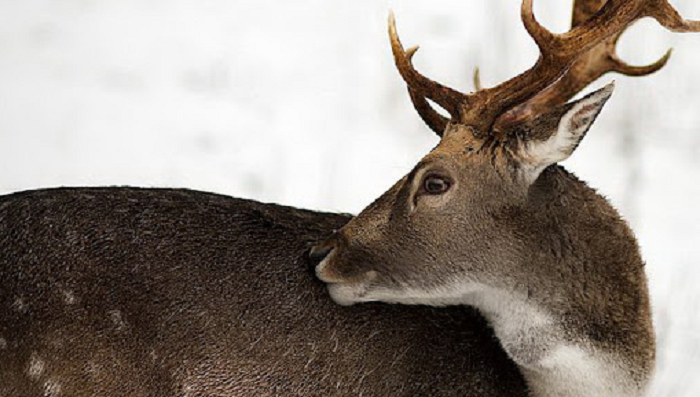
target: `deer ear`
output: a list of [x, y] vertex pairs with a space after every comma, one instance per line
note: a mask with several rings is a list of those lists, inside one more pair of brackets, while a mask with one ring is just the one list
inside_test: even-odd
[[546, 113], [529, 123], [528, 128], [533, 134], [521, 142], [520, 153], [524, 169], [527, 174], [528, 179], [534, 181], [544, 169], [550, 165], [567, 159], [577, 147], [593, 123], [614, 90], [614, 81], [600, 89], [577, 101], [562, 106], [550, 112]]

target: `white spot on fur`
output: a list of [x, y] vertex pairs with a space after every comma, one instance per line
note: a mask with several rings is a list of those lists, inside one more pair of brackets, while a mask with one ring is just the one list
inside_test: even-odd
[[45, 369], [45, 363], [36, 353], [32, 353], [27, 373], [29, 377], [36, 380], [44, 373]]
[[117, 310], [112, 310], [107, 313], [115, 326], [117, 331], [121, 331], [125, 329], [126, 328], [126, 324], [122, 317], [121, 311]]
[[7, 349], [8, 345], [7, 340], [1, 337], [0, 338], [0, 350], [4, 350]]
[[62, 385], [54, 380], [48, 379], [44, 384], [44, 397], [61, 397]]
[[98, 376], [99, 373], [101, 369], [100, 365], [98, 365], [95, 361], [91, 360], [89, 360], [87, 364], [87, 371], [90, 375], [94, 377]]
[[65, 304], [67, 305], [71, 305], [76, 304], [77, 300], [72, 290], [62, 290], [63, 299]]
[[187, 383], [182, 386], [184, 394], [185, 397], [189, 397], [194, 394], [191, 393], [194, 391], [195, 391], [195, 387], [191, 384]]
[[19, 297], [20, 298], [16, 298], [12, 306], [12, 308], [16, 311], [21, 313], [25, 313], [26, 312], [28, 308], [26, 303], [23, 298]]

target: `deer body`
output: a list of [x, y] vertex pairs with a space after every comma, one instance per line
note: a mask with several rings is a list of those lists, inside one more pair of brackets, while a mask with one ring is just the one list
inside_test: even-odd
[[192, 396], [463, 396], [475, 393], [486, 396], [526, 396], [523, 380], [480, 316], [469, 308], [440, 309], [379, 305], [349, 309], [334, 305], [314, 276], [305, 254], [307, 248], [347, 222], [348, 216], [312, 212], [191, 191], [120, 188], [91, 189], [87, 188], [27, 192], [0, 197], [0, 397], [144, 396], [155, 397]]
[[[442, 139], [409, 173], [355, 218], [317, 213], [187, 191], [123, 189], [52, 190], [22, 193], [0, 198], [0, 393], [14, 397], [94, 395], [165, 396], [217, 395], [226, 396], [451, 396], [630, 397], [642, 395], [653, 374], [655, 346], [644, 265], [632, 231], [605, 199], [556, 164], [571, 156], [614, 91], [612, 83], [575, 102], [567, 102], [580, 90], [608, 71], [640, 76], [656, 71], [668, 61], [668, 54], [652, 65], [633, 68], [615, 56], [615, 43], [624, 30], [639, 18], [652, 17], [669, 30], [684, 32], [700, 31], [700, 23], [683, 20], [666, 0], [576, 0], [573, 28], [562, 35], [549, 32], [534, 18], [532, 0], [523, 0], [522, 20], [542, 52], [536, 64], [529, 70], [494, 87], [463, 94], [420, 75], [411, 64], [417, 48], [403, 49], [392, 15], [389, 28], [393, 57], [419, 115]], [[437, 308], [380, 305], [345, 308], [331, 304], [304, 264], [305, 249], [330, 234], [308, 252], [334, 301], [345, 306], [369, 301], [449, 307]], [[488, 321], [500, 346], [493, 340], [486, 324], [466, 305], [476, 307]], [[428, 100], [446, 109], [449, 119], [434, 110]]]

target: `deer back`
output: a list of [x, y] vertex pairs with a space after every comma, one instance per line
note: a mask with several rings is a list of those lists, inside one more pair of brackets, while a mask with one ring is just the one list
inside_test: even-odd
[[460, 307], [441, 309], [379, 305], [349, 308], [338, 307], [329, 299], [322, 283], [315, 279], [305, 249], [348, 222], [348, 216], [307, 211], [191, 191], [120, 188], [29, 191], [0, 198], [0, 393], [4, 396], [235, 396], [471, 396], [526, 396], [522, 375], [501, 349], [484, 320], [472, 308]]

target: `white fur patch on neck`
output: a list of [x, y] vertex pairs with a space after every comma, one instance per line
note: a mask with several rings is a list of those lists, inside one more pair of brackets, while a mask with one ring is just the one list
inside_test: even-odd
[[524, 369], [523, 373], [532, 391], [533, 396], [540, 397], [582, 397], [586, 396], [607, 397], [630, 397], [643, 395], [646, 385], [637, 385], [631, 378], [628, 372], [624, 370], [619, 359], [614, 358], [609, 354], [569, 344], [562, 344], [553, 349], [541, 362], [541, 369]]
[[608, 397], [629, 397], [641, 395], [646, 385], [637, 385], [631, 377], [631, 371], [625, 371], [625, 363], [618, 357], [611, 353], [600, 351], [590, 346], [584, 335], [576, 342], [572, 342], [570, 332], [565, 332], [560, 322], [544, 310], [529, 302], [527, 298], [493, 288], [483, 287], [477, 293], [468, 295], [468, 303], [480, 309], [492, 326], [504, 349], [520, 368], [528, 383], [534, 397], [581, 397], [585, 396]]
[[497, 337], [506, 352], [520, 368], [526, 379], [534, 397], [630, 397], [642, 395], [646, 385], [635, 384], [624, 361], [612, 353], [600, 351], [587, 342], [586, 337], [582, 335], [573, 342], [571, 332], [565, 331], [560, 321], [545, 310], [529, 300], [526, 296], [476, 283], [466, 283], [438, 291], [427, 292], [407, 291], [404, 297], [372, 296], [375, 300], [415, 304], [443, 305], [450, 304], [467, 304], [479, 309], [492, 326]]
[[521, 367], [538, 367], [547, 353], [563, 339], [552, 317], [544, 311], [529, 303], [525, 297], [515, 295], [509, 292], [484, 286], [475, 293], [465, 296], [467, 302], [481, 311], [493, 328], [503, 347], [512, 359]]
[[331, 296], [342, 304], [376, 301], [389, 303], [418, 304], [437, 306], [454, 305], [470, 305], [480, 310], [492, 327], [504, 350], [519, 367], [525, 377], [533, 397], [636, 397], [641, 395], [646, 385], [637, 385], [631, 377], [633, 373], [621, 359], [612, 353], [599, 351], [591, 346], [585, 335], [572, 336], [571, 330], [566, 331], [558, 319], [523, 295], [473, 282], [456, 282], [450, 286], [434, 290], [406, 289], [400, 291], [367, 287], [361, 283], [328, 285]]

